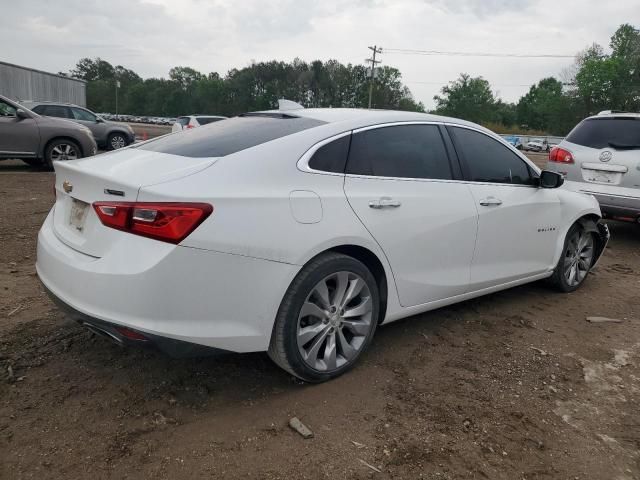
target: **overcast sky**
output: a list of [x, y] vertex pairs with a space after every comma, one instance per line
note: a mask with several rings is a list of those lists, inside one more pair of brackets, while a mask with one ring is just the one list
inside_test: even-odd
[[[81, 57], [100, 57], [115, 65], [119, 63], [145, 77], [165, 77], [172, 66], [190, 66], [205, 73], [216, 71], [223, 75], [231, 68], [247, 66], [250, 62], [275, 59], [288, 61], [298, 57], [306, 61], [335, 58], [344, 63], [362, 63], [369, 54], [367, 46], [376, 44], [385, 48], [531, 54], [574, 54], [594, 42], [607, 46], [611, 35], [622, 22], [640, 24], [640, 0], [411, 0], [4, 0], [0, 0], [0, 60], [52, 72], [69, 71]], [[381, 56], [384, 64], [399, 68], [415, 97], [430, 108], [442, 84], [454, 79], [462, 72], [485, 77], [503, 100], [515, 101], [528, 90], [527, 86], [547, 76], [557, 76], [573, 63], [572, 59], [481, 58], [402, 55], [388, 53]]]

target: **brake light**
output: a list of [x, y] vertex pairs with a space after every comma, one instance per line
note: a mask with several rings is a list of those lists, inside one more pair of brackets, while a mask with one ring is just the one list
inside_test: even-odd
[[574, 164], [574, 159], [571, 152], [562, 148], [555, 146], [557, 147], [553, 147], [549, 153], [549, 161], [559, 163]]
[[93, 206], [102, 224], [108, 227], [134, 234], [143, 236], [166, 242], [177, 244], [183, 240], [213, 212], [213, 206], [203, 203], [166, 203], [144, 202], [95, 202]]
[[187, 129], [191, 129], [196, 127], [195, 126], [191, 124], [187, 124], [186, 127]]

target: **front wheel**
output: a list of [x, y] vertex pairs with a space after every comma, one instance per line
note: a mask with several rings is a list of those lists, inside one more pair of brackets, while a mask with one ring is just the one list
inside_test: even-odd
[[114, 150], [126, 147], [128, 143], [127, 139], [124, 134], [120, 133], [114, 133], [108, 136], [107, 146], [110, 150]]
[[319, 256], [304, 267], [291, 284], [284, 297], [277, 316], [268, 353], [275, 363], [300, 379], [310, 382], [322, 382], [340, 375], [350, 369], [354, 365], [371, 342], [377, 326], [379, 313], [379, 291], [374, 277], [365, 265], [352, 257], [335, 253], [327, 253]]
[[578, 224], [574, 224], [567, 234], [561, 256], [550, 280], [553, 285], [562, 292], [572, 292], [579, 288], [586, 278], [594, 262], [596, 247], [596, 239], [592, 232], [585, 231], [583, 227]]

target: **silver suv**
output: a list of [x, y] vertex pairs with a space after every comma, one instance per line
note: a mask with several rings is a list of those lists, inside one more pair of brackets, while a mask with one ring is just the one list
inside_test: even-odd
[[603, 215], [625, 220], [640, 221], [640, 113], [615, 113], [606, 111], [584, 120], [575, 127], [564, 140], [550, 151], [547, 169], [564, 174], [566, 188], [593, 195], [598, 199]]
[[46, 165], [50, 169], [55, 161], [72, 160], [83, 157], [95, 155], [97, 149], [96, 144], [91, 132], [88, 128], [69, 121], [53, 118], [43, 117], [0, 95], [0, 159], [20, 159], [32, 166]]
[[83, 125], [90, 129], [97, 143], [100, 148], [112, 150], [125, 147], [135, 142], [135, 135], [133, 130], [128, 124], [110, 121], [104, 119], [98, 115], [85, 108], [76, 105], [64, 103], [23, 101], [22, 104], [33, 111], [41, 115], [67, 119]]

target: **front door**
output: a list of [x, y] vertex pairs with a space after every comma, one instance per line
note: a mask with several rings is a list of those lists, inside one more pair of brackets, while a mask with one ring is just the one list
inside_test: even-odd
[[367, 129], [353, 134], [344, 186], [348, 201], [356, 214], [383, 250], [391, 266], [401, 305], [407, 307], [427, 303], [461, 294], [467, 291], [477, 226], [477, 214], [473, 198], [467, 185], [454, 179], [451, 166], [438, 125], [432, 124], [404, 124]]
[[554, 189], [537, 188], [537, 176], [532, 167], [509, 148], [488, 135], [479, 131], [460, 127], [449, 127], [462, 163], [478, 213], [478, 231], [475, 251], [471, 269], [470, 290], [475, 291], [549, 271], [552, 267], [558, 239], [561, 208], [559, 197]]
[[36, 157], [39, 146], [39, 129], [36, 122], [33, 118], [18, 118], [16, 115], [16, 108], [10, 104], [0, 100], [0, 156], [6, 157], [14, 154], [18, 158]]

